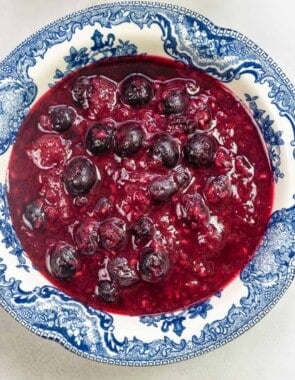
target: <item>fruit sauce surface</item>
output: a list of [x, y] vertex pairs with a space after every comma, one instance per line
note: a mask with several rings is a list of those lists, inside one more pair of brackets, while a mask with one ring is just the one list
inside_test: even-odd
[[272, 173], [263, 143], [255, 125], [247, 110], [221, 83], [202, 72], [171, 60], [149, 56], [137, 56], [103, 60], [91, 66], [80, 69], [59, 81], [34, 105], [22, 125], [12, 150], [9, 166], [9, 188], [8, 199], [13, 224], [20, 241], [35, 267], [56, 286], [67, 294], [87, 305], [103, 310], [132, 315], [153, 314], [174, 311], [205, 299], [223, 289], [251, 259], [264, 233], [271, 212], [273, 187]]

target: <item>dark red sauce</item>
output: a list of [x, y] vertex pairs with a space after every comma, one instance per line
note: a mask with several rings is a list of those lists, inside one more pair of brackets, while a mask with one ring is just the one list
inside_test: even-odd
[[9, 203], [13, 224], [20, 241], [36, 268], [56, 286], [74, 298], [86, 304], [103, 310], [132, 315], [150, 314], [172, 311], [203, 300], [224, 288], [251, 259], [264, 233], [272, 207], [272, 173], [263, 143], [253, 121], [244, 107], [221, 83], [202, 72], [171, 60], [148, 56], [138, 56], [105, 60], [76, 71], [57, 83], [34, 105], [21, 127], [12, 151], [9, 166]]

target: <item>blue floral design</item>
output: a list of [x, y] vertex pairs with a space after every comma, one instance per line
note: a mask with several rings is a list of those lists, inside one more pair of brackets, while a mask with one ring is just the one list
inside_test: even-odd
[[280, 154], [281, 153], [280, 146], [285, 144], [282, 138], [283, 131], [275, 131], [273, 127], [274, 121], [270, 119], [269, 115], [265, 115], [265, 110], [259, 109], [257, 104], [258, 96], [250, 96], [249, 94], [245, 94], [245, 98], [248, 103], [254, 117], [263, 135], [265, 143], [267, 144], [268, 151], [272, 165], [274, 176], [276, 183], [280, 178], [284, 178], [284, 173], [281, 172], [280, 167], [281, 163]]
[[211, 304], [209, 299], [209, 301], [199, 303], [185, 310], [178, 313], [174, 313], [164, 314], [156, 316], [144, 316], [140, 317], [140, 322], [148, 326], [158, 328], [160, 323], [162, 332], [166, 333], [172, 329], [172, 330], [177, 336], [181, 336], [185, 328], [184, 323], [188, 317], [190, 319], [200, 317], [203, 319], [207, 318], [208, 311], [213, 309]]
[[70, 55], [65, 57], [64, 60], [68, 63], [67, 68], [68, 71], [74, 69], [80, 68], [84, 66], [89, 63], [90, 60], [87, 52], [87, 48], [82, 48], [79, 50], [72, 46], [70, 49]]
[[70, 49], [68, 56], [64, 57], [64, 61], [67, 63], [65, 72], [57, 68], [55, 72], [54, 79], [61, 79], [70, 72], [75, 69], [80, 68], [99, 59], [106, 58], [114, 56], [121, 56], [132, 55], [137, 54], [137, 47], [129, 41], [123, 41], [122, 39], [118, 39], [118, 43], [119, 44], [115, 45], [115, 38], [114, 34], [108, 33], [105, 37], [99, 30], [95, 30], [91, 38], [93, 41], [93, 46], [89, 48], [84, 47], [79, 50], [72, 46]]
[[17, 268], [22, 268], [26, 271], [29, 272], [29, 267], [26, 262], [26, 260], [24, 256], [24, 252], [11, 224], [8, 204], [6, 196], [7, 186], [0, 183], [0, 231], [3, 237], [1, 241], [5, 246], [8, 252], [16, 256], [18, 261]]

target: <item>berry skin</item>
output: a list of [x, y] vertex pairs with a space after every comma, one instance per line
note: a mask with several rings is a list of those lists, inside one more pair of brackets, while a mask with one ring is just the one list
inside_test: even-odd
[[98, 250], [99, 246], [99, 242], [100, 240], [98, 230], [99, 226], [97, 221], [93, 220], [89, 220], [81, 223], [76, 230], [74, 235], [74, 239], [78, 249], [81, 254], [90, 255], [94, 254]]
[[86, 76], [80, 76], [74, 83], [72, 89], [72, 97], [75, 103], [81, 107], [86, 108], [88, 108], [89, 104], [89, 100], [91, 96], [92, 90], [93, 87], [91, 82], [91, 78]]
[[135, 270], [130, 267], [128, 261], [125, 257], [117, 257], [113, 259], [108, 263], [108, 269], [111, 279], [116, 282], [122, 287], [127, 287], [131, 285], [138, 280], [138, 276]]
[[174, 139], [169, 135], [163, 134], [158, 136], [157, 136], [155, 140], [151, 149], [151, 154], [154, 159], [162, 162], [163, 165], [167, 168], [173, 168], [177, 164], [179, 157], [179, 148], [178, 144], [175, 139]]
[[80, 261], [78, 256], [74, 247], [68, 243], [63, 241], [58, 241], [56, 244], [50, 247], [46, 254], [46, 258], [47, 268], [50, 273], [56, 278], [66, 280], [70, 279], [75, 276], [76, 273], [79, 269], [80, 265]]
[[104, 220], [100, 225], [99, 230], [101, 244], [103, 248], [109, 251], [120, 250], [125, 244], [127, 239], [126, 226], [125, 222], [121, 219], [115, 217]]
[[206, 166], [205, 167], [210, 166], [213, 162], [215, 156], [216, 150], [216, 144], [215, 139], [205, 134], [201, 133], [197, 133], [187, 140], [183, 148], [183, 154], [186, 161], [196, 167]]
[[161, 177], [152, 182], [149, 188], [149, 192], [151, 196], [152, 199], [157, 203], [162, 203], [166, 201], [177, 191], [178, 187], [174, 180], [168, 177]]
[[75, 120], [76, 116], [74, 109], [65, 105], [58, 105], [60, 106], [51, 107], [49, 112], [53, 130], [57, 132], [63, 132], [71, 128]]
[[124, 103], [133, 107], [139, 107], [144, 106], [149, 103], [152, 98], [154, 94], [153, 89], [151, 82], [147, 78], [142, 75], [138, 74], [133, 74], [124, 79], [121, 85], [121, 101]]
[[140, 240], [146, 241], [152, 238], [155, 231], [154, 223], [153, 222], [150, 218], [146, 216], [143, 216], [133, 225], [132, 230], [133, 235]]
[[138, 123], [133, 122], [129, 123], [126, 123], [120, 126], [115, 134], [114, 139], [115, 151], [118, 156], [122, 157], [126, 157], [134, 154], [138, 152], [141, 147], [143, 143], [144, 136], [144, 132]]
[[73, 196], [84, 195], [88, 193], [97, 181], [97, 175], [96, 168], [92, 162], [85, 157], [78, 156], [71, 159], [63, 173], [63, 178], [65, 187], [68, 193]]
[[184, 90], [176, 88], [172, 88], [165, 92], [162, 97], [162, 103], [163, 111], [165, 115], [175, 114], [179, 114], [185, 111], [188, 101], [187, 96]]
[[100, 281], [98, 284], [97, 291], [98, 295], [107, 303], [116, 303], [120, 301], [121, 297], [121, 293], [119, 288], [118, 285], [113, 282], [112, 282], [105, 280], [104, 281]]
[[152, 248], [147, 248], [142, 254], [139, 260], [139, 269], [142, 280], [151, 283], [159, 283], [164, 279], [168, 272], [170, 267], [170, 263], [168, 255], [166, 251], [162, 250], [155, 250]]
[[103, 153], [104, 153], [110, 149], [112, 144], [113, 132], [112, 128], [110, 126], [102, 124], [96, 124], [89, 129], [86, 136], [86, 145], [87, 149], [91, 154], [96, 155]]
[[42, 229], [45, 225], [46, 217], [45, 218], [45, 213], [43, 209], [43, 202], [40, 200], [36, 200], [26, 205], [23, 216], [25, 224], [31, 229], [34, 230]]

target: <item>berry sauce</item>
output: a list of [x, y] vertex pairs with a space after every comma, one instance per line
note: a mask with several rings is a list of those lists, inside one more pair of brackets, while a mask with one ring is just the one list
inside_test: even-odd
[[272, 209], [273, 189], [273, 176], [264, 146], [259, 133], [249, 113], [235, 96], [219, 82], [205, 73], [178, 62], [153, 56], [137, 56], [108, 59], [75, 71], [52, 87], [32, 108], [21, 127], [12, 150], [9, 166], [9, 189], [8, 198], [12, 221], [18, 237], [35, 267], [57, 287], [80, 302], [102, 310], [131, 315], [153, 314], [174, 311], [206, 299], [224, 288], [244, 267], [252, 257], [264, 233]]

